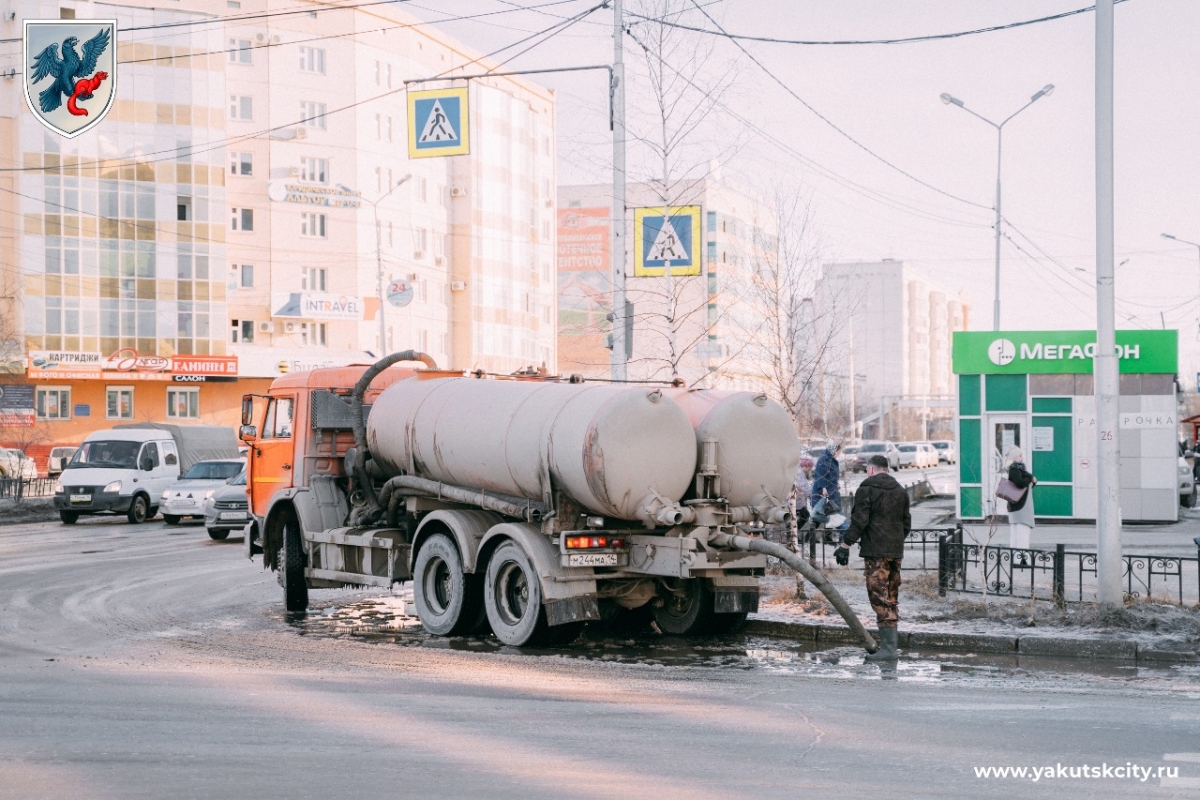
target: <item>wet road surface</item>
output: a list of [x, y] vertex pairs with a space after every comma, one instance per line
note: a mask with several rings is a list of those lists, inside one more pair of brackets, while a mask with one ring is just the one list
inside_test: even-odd
[[[836, 796], [1022, 796], [1032, 793], [1094, 797], [1193, 796], [1200, 786], [1200, 668], [1144, 667], [910, 652], [892, 668], [866, 663], [854, 648], [814, 650], [785, 640], [740, 636], [695, 641], [660, 638], [642, 628], [587, 633], [571, 647], [545, 651], [504, 647], [491, 638], [437, 639], [403, 615], [404, 598], [376, 592], [314, 591], [309, 614], [285, 615], [275, 577], [243, 558], [241, 541], [212, 542], [199, 526], [134, 525], [100, 518], [69, 527], [56, 524], [0, 526], [0, 797], [388, 797], [407, 795], [517, 797], [790, 797], [814, 791]], [[977, 778], [974, 767], [1100, 764], [1177, 768], [1179, 779]]]

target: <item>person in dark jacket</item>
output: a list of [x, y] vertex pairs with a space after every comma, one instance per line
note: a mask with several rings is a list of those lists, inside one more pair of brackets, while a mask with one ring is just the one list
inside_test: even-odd
[[827, 497], [840, 505], [840, 466], [837, 458], [841, 449], [841, 444], [835, 443], [827, 446], [819, 458], [814, 469], [814, 477], [811, 489], [811, 495], [813, 502], [823, 496]]
[[880, 639], [880, 649], [866, 657], [872, 661], [897, 658], [898, 630], [898, 591], [901, 584], [901, 568], [905, 540], [911, 529], [910, 503], [906, 490], [890, 474], [886, 457], [876, 454], [868, 460], [867, 470], [868, 476], [856, 491], [849, 530], [839, 547], [848, 549], [849, 545], [859, 542], [860, 554], [864, 560], [864, 572], [869, 601], [877, 616]]

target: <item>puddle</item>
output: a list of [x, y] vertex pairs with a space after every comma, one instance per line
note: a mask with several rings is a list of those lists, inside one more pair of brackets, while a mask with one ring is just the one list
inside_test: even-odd
[[415, 616], [407, 616], [403, 596], [388, 596], [338, 602], [315, 603], [306, 613], [283, 614], [283, 620], [300, 636], [323, 638], [346, 638], [392, 646], [433, 648], [487, 654], [498, 653], [648, 666], [772, 672], [782, 675], [807, 675], [838, 679], [869, 679], [919, 683], [1020, 679], [1091, 678], [1154, 683], [1166, 688], [1182, 681], [1194, 690], [1200, 669], [1194, 665], [1142, 667], [1122, 662], [1083, 661], [1012, 655], [952, 653], [909, 649], [895, 662], [868, 662], [862, 649], [851, 646], [831, 648], [762, 636], [734, 635], [688, 638], [661, 636], [643, 625], [619, 629], [587, 628], [572, 645], [549, 648], [517, 648], [504, 645], [492, 636], [438, 637], [426, 633]]

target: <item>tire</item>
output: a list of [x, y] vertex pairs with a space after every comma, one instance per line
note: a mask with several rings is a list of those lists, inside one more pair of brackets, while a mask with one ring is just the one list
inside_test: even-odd
[[134, 497], [131, 503], [127, 516], [129, 523], [134, 524], [140, 524], [145, 522], [150, 516], [150, 508], [147, 498], [143, 495], [139, 494]]
[[487, 618], [496, 637], [506, 644], [514, 646], [535, 645], [565, 634], [556, 632], [546, 624], [542, 602], [543, 596], [539, 578], [530, 558], [516, 542], [510, 540], [501, 544], [494, 552], [488, 562], [484, 592]]
[[480, 576], [464, 574], [461, 556], [454, 541], [447, 535], [438, 533], [432, 536], [423, 543], [414, 563], [413, 580], [414, 603], [423, 626], [431, 634], [443, 636], [455, 636], [474, 632], [483, 620], [484, 611]]
[[179, 524], [181, 520], [181, 516], [177, 515], [165, 514], [163, 516], [163, 521], [168, 525], [174, 526]]
[[81, 513], [75, 511], [61, 510], [60, 513], [60, 518], [63, 524], [70, 525], [75, 525]]
[[1188, 495], [1184, 497], [1181, 497], [1181, 505], [1186, 508], [1190, 509], [1196, 507], [1197, 501], [1197, 489], [1194, 485], [1192, 492]]
[[283, 522], [283, 540], [279, 570], [280, 580], [284, 590], [285, 609], [289, 612], [305, 612], [308, 604], [308, 589], [304, 573], [305, 559], [298, 522], [293, 513], [286, 513]]
[[229, 531], [209, 528], [207, 531], [211, 539], [216, 540], [225, 540], [229, 535]]
[[713, 602], [712, 593], [706, 581], [702, 579], [674, 579], [670, 588], [676, 590], [668, 592], [662, 607], [656, 608], [654, 614], [656, 623], [663, 633], [671, 635], [692, 635], [706, 632], [713, 616]]

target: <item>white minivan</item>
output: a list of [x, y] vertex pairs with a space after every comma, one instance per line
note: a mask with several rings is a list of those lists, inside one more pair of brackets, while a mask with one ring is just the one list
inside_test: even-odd
[[74, 524], [80, 515], [106, 513], [125, 514], [131, 523], [140, 523], [155, 516], [158, 510], [155, 504], [165, 488], [180, 477], [180, 457], [174, 437], [166, 430], [126, 428], [93, 432], [88, 436], [63, 469], [55, 488], [54, 502], [63, 523]]

